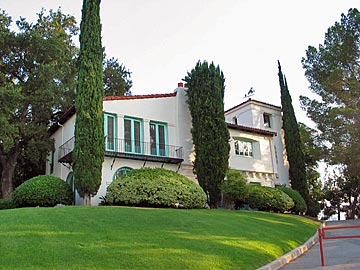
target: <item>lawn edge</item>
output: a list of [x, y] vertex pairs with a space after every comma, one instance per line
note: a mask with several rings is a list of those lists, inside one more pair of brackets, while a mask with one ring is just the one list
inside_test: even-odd
[[[301, 245], [287, 253], [273, 261], [257, 269], [258, 270], [274, 270], [278, 269], [287, 264], [293, 260], [297, 258], [306, 252], [313, 246], [318, 242], [318, 232], [316, 231], [314, 235], [307, 240], [303, 245]], [[324, 225], [322, 224], [321, 223], [320, 228]]]

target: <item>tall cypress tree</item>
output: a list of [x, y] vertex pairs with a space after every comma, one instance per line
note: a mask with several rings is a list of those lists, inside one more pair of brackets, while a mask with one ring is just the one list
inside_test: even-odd
[[79, 68], [78, 84], [75, 103], [77, 115], [75, 127], [74, 168], [75, 184], [78, 192], [84, 200], [84, 205], [91, 205], [91, 196], [96, 194], [101, 183], [102, 165], [104, 158], [104, 141], [103, 118], [103, 78], [102, 74], [103, 50], [101, 40], [100, 5], [100, 0], [84, 0], [82, 10], [82, 18], [80, 26], [80, 45]]
[[187, 94], [188, 100], [187, 100], [192, 118], [192, 135], [195, 151], [194, 172], [196, 175], [200, 185], [209, 196], [209, 203], [211, 208], [218, 208], [221, 197], [220, 187], [224, 179], [228, 166], [229, 152], [230, 148], [229, 143], [229, 133], [224, 116], [224, 101], [225, 79], [222, 71], [212, 63], [210, 65], [205, 61], [202, 63], [199, 61], [191, 72], [188, 73], [184, 80], [186, 81], [189, 87]]
[[278, 71], [279, 81], [281, 93], [281, 101], [283, 114], [282, 116], [284, 133], [286, 149], [289, 165], [289, 175], [291, 183], [291, 187], [299, 192], [309, 206], [309, 192], [307, 183], [306, 178], [306, 174], [305, 159], [304, 154], [302, 150], [302, 145], [298, 125], [292, 104], [292, 100], [289, 92], [287, 83], [286, 78], [283, 74], [281, 70], [281, 66], [278, 60]]

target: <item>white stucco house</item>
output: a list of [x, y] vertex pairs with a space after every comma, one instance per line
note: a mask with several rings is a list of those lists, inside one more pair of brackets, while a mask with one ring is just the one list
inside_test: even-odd
[[[192, 163], [194, 159], [194, 155], [191, 132], [191, 118], [186, 99], [186, 88], [180, 83], [173, 93], [164, 94], [105, 97], [103, 102], [104, 118], [105, 154], [102, 172], [102, 181], [98, 193], [92, 199], [92, 204], [97, 205], [105, 195], [107, 187], [116, 177], [133, 169], [144, 167], [161, 167], [178, 172], [197, 182], [196, 177], [192, 171]], [[231, 138], [229, 142], [231, 146], [229, 164], [231, 169], [243, 171], [250, 183], [271, 186], [283, 184], [288, 185], [288, 168], [285, 150], [281, 134], [281, 108], [273, 105], [250, 99], [224, 112]], [[76, 115], [75, 108], [73, 107], [63, 115], [59, 121], [50, 128], [50, 133], [55, 142], [55, 150], [50, 154], [46, 167], [46, 173], [52, 175], [60, 177], [69, 183], [74, 189], [76, 204], [82, 204], [82, 199], [75, 193], [72, 169], [72, 152], [74, 145], [74, 132]]]

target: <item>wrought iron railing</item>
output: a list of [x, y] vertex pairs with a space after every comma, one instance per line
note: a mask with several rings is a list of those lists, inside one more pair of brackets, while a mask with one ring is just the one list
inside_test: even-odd
[[58, 160], [61, 161], [66, 161], [70, 158], [69, 157], [71, 158], [71, 155], [74, 148], [75, 138], [76, 137], [73, 137], [67, 141], [62, 145], [59, 147], [58, 156]]
[[106, 139], [105, 148], [107, 152], [124, 153], [137, 155], [141, 155], [157, 157], [162, 157], [179, 159], [183, 159], [183, 154], [182, 147], [178, 146], [163, 144], [157, 144], [155, 143], [138, 141], [122, 139]]
[[[182, 147], [164, 144], [159, 144], [148, 142], [137, 141], [122, 139], [117, 139], [105, 138], [105, 150], [108, 155], [112, 153], [116, 154], [118, 153], [123, 154], [143, 156], [148, 156], [156, 158], [183, 159], [183, 151]], [[73, 137], [67, 141], [59, 147], [58, 160], [61, 162], [69, 162], [69, 158], [72, 159], [72, 152], [74, 148], [75, 137]]]

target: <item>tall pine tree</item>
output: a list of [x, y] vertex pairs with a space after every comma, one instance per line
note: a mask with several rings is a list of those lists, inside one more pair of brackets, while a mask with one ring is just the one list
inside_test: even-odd
[[306, 171], [304, 154], [302, 150], [302, 145], [298, 125], [292, 104], [292, 100], [289, 92], [287, 83], [286, 78], [283, 74], [281, 68], [280, 62], [278, 61], [278, 72], [281, 94], [281, 101], [283, 114], [282, 116], [284, 133], [286, 149], [289, 165], [289, 175], [291, 183], [291, 187], [299, 192], [305, 200], [308, 205], [309, 203], [309, 192], [306, 177]]
[[77, 115], [76, 114], [75, 135], [74, 160], [74, 173], [76, 189], [84, 200], [84, 205], [91, 205], [91, 196], [96, 194], [101, 183], [102, 165], [104, 158], [104, 141], [103, 118], [103, 95], [104, 97], [102, 68], [103, 56], [103, 50], [101, 40], [100, 5], [100, 0], [84, 0], [82, 10], [82, 18], [80, 26], [80, 45], [79, 68], [78, 84], [75, 103]]
[[225, 79], [222, 71], [212, 63], [210, 65], [205, 61], [202, 63], [199, 61], [191, 72], [188, 73], [184, 80], [186, 81], [189, 87], [187, 94], [189, 107], [192, 118], [192, 135], [195, 151], [194, 172], [196, 175], [200, 185], [209, 196], [209, 203], [211, 208], [218, 208], [221, 197], [220, 187], [224, 179], [228, 166], [229, 152], [230, 148], [229, 143], [229, 132], [224, 117], [224, 102], [223, 104], [225, 85]]

